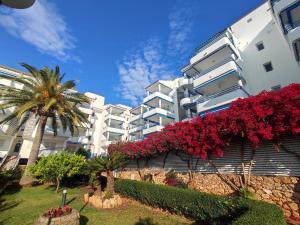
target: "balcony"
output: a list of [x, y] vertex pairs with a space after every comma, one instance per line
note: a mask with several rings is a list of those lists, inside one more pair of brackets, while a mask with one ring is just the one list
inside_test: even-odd
[[163, 126], [159, 125], [154, 125], [154, 126], [146, 128], [143, 130], [143, 135], [149, 135], [149, 134], [157, 132], [162, 130], [163, 128]]
[[130, 134], [138, 132], [143, 130], [144, 126], [136, 126], [138, 127], [134, 127], [129, 130], [129, 132]]
[[232, 84], [232, 85], [236, 84], [234, 83], [239, 80], [241, 68], [238, 65], [232, 58], [228, 58], [200, 73], [193, 77], [194, 81], [194, 90], [198, 90], [206, 86], [225, 78], [231, 77], [235, 77]]
[[159, 98], [169, 102], [173, 103], [173, 99], [169, 96], [160, 92], [155, 92], [149, 95], [150, 96], [145, 97], [143, 101], [145, 105], [146, 104], [147, 106], [147, 103], [154, 99]]
[[123, 115], [119, 115], [107, 114], [105, 117], [105, 121], [107, 121], [109, 119], [118, 121], [125, 122], [125, 118], [123, 117], [121, 116]]
[[271, 4], [273, 8], [274, 12], [276, 16], [279, 16], [281, 12], [288, 8], [292, 5], [296, 3], [298, 1], [296, 0], [271, 0]]
[[175, 114], [173, 112], [160, 108], [154, 108], [144, 113], [143, 116], [144, 119], [149, 119], [151, 117], [157, 117], [162, 116], [174, 119], [175, 118]]
[[125, 133], [124, 129], [120, 128], [108, 127], [104, 127], [103, 132], [106, 133], [112, 133], [122, 135], [126, 134]]
[[130, 118], [129, 122], [132, 123], [141, 119], [143, 119], [143, 114], [138, 114], [140, 115], [135, 115]]
[[233, 101], [239, 98], [244, 98], [248, 97], [248, 94], [244, 91], [237, 85], [219, 92], [207, 97], [205, 96], [201, 97], [197, 99], [197, 112], [201, 114], [201, 113], [204, 114], [204, 112], [212, 111], [216, 111], [220, 109], [223, 109], [222, 106], [227, 106]]
[[179, 87], [186, 87], [190, 85], [192, 85], [192, 83], [193, 83], [191, 79], [187, 78], [183, 78], [178, 81], [179, 85]]
[[79, 107], [80, 110], [86, 114], [91, 115], [92, 115], [93, 112], [91, 108], [83, 107]]
[[190, 59], [190, 64], [193, 64], [198, 62], [206, 58], [224, 48], [229, 48], [238, 56], [238, 52], [234, 46], [232, 38], [232, 36], [228, 30], [227, 29], [217, 34], [213, 37], [211, 38], [207, 41], [200, 45], [196, 51], [197, 51], [196, 55]]

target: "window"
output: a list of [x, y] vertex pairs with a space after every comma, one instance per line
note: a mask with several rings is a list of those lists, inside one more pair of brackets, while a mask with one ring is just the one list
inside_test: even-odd
[[273, 70], [273, 67], [271, 62], [267, 62], [269, 63], [266, 63], [263, 65], [265, 69], [266, 72], [269, 72]]
[[252, 20], [252, 18], [249, 18], [247, 21], [247, 23], [250, 23]]
[[260, 51], [264, 49], [265, 48], [263, 42], [260, 42], [256, 44], [257, 50]]

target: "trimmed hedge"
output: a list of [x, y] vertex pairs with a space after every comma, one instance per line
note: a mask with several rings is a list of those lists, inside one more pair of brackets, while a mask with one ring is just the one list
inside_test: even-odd
[[259, 201], [248, 200], [238, 197], [226, 197], [203, 193], [188, 189], [183, 189], [154, 184], [147, 182], [120, 179], [116, 181], [115, 187], [115, 191], [121, 194], [122, 196], [132, 198], [150, 206], [161, 208], [177, 214], [181, 214], [187, 217], [196, 220], [198, 224], [221, 225], [286, 225], [282, 210], [275, 205]]

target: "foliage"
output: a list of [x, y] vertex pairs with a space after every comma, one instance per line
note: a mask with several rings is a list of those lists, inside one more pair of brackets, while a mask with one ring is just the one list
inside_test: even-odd
[[[111, 151], [108, 155], [104, 155], [92, 158], [89, 162], [90, 169], [95, 173], [97, 173], [106, 172], [107, 176], [107, 188], [106, 188], [109, 197], [113, 197], [114, 193], [114, 182], [113, 171], [120, 168], [126, 164], [127, 163], [126, 156], [126, 155], [119, 151]], [[98, 186], [102, 185], [99, 182]]]
[[118, 169], [126, 164], [126, 159], [124, 154], [120, 152], [112, 152], [111, 154], [98, 156], [93, 158], [89, 161], [89, 165], [90, 167], [93, 171], [102, 172], [112, 171]]
[[171, 186], [181, 188], [188, 188], [188, 186], [182, 179], [178, 178], [177, 174], [176, 173], [171, 171], [172, 172], [167, 173], [164, 182], [167, 186]]
[[[86, 191], [86, 187], [82, 186], [78, 186], [74, 188], [68, 188], [67, 201], [70, 206], [80, 212], [80, 224], [91, 224], [96, 225], [100, 224], [109, 225], [132, 225], [136, 223], [141, 219], [152, 218], [155, 224], [166, 225], [187, 225], [193, 222], [186, 219], [186, 218], [175, 215], [167, 214], [164, 212], [156, 210], [141, 204], [127, 204], [126, 207], [121, 207], [116, 210], [99, 210], [89, 205], [84, 205], [82, 197]], [[39, 216], [46, 212], [49, 208], [56, 207], [61, 201], [61, 193], [57, 193], [53, 192], [53, 188], [45, 185], [38, 185], [40, 186], [28, 187], [24, 187], [21, 189], [16, 189], [10, 188], [5, 191], [0, 201], [0, 224], [5, 225], [25, 225], [34, 224]]]
[[1, 74], [0, 78], [6, 79], [23, 85], [23, 89], [11, 86], [0, 86], [0, 92], [1, 100], [0, 109], [4, 110], [8, 108], [15, 107], [14, 111], [1, 121], [1, 123], [6, 123], [15, 118], [20, 119], [20, 125], [23, 125], [28, 120], [29, 116], [28, 112], [34, 113], [38, 117], [45, 116], [52, 119], [52, 127], [55, 134], [57, 134], [58, 120], [60, 121], [64, 130], [69, 129], [72, 134], [77, 126], [82, 126], [87, 120], [86, 115], [76, 107], [80, 104], [88, 103], [89, 99], [84, 95], [74, 91], [69, 91], [75, 88], [76, 84], [73, 80], [62, 82], [64, 75], [61, 74], [58, 66], [54, 69], [50, 69], [47, 67], [42, 68], [44, 69], [39, 70], [34, 67], [27, 64], [20, 64], [29, 71], [30, 76], [15, 77], [8, 75]]
[[77, 155], [81, 155], [85, 157], [87, 159], [89, 159], [91, 156], [91, 151], [88, 149], [86, 149], [82, 147], [80, 147], [76, 152]]
[[255, 200], [256, 198], [256, 197], [255, 193], [251, 192], [248, 188], [241, 188], [239, 191], [240, 196], [246, 199], [250, 199]]
[[63, 208], [59, 207], [60, 208], [53, 208], [48, 210], [44, 215], [44, 216], [52, 218], [56, 217], [60, 217], [66, 214], [68, 214], [72, 212], [72, 208], [68, 205], [64, 205]]
[[[0, 123], [1, 124], [16, 123], [16, 131], [23, 127], [29, 119], [37, 119], [37, 124], [36, 133], [28, 160], [27, 165], [31, 166], [36, 162], [46, 126], [49, 119], [55, 137], [60, 126], [63, 131], [69, 130], [72, 135], [80, 127], [84, 127], [88, 122], [86, 114], [80, 110], [78, 106], [89, 102], [89, 98], [82, 94], [75, 91], [76, 83], [75, 81], [71, 80], [63, 82], [64, 75], [60, 71], [59, 67], [57, 65], [54, 70], [47, 67], [39, 70], [32, 66], [23, 63], [22, 66], [28, 70], [29, 74], [22, 76], [14, 76], [2, 74], [0, 75], [0, 79], [5, 79], [20, 85], [6, 86], [0, 85], [0, 95], [1, 101], [0, 106], [0, 110], [7, 110], [9, 109], [14, 110], [6, 116]], [[20, 184], [24, 185], [33, 183], [34, 179], [30, 176], [27, 168], [20, 182]]]
[[270, 140], [279, 143], [281, 135], [292, 134], [300, 134], [300, 84], [292, 84], [277, 91], [265, 91], [255, 96], [234, 101], [229, 109], [221, 111], [217, 113], [207, 113], [203, 118], [197, 117], [192, 120], [183, 122], [178, 122], [172, 125], [168, 125], [161, 131], [151, 135], [139, 142], [129, 142], [118, 149], [132, 159], [139, 158], [147, 158], [172, 151], [176, 154], [183, 153], [189, 156], [191, 155], [197, 158], [206, 159], [212, 154], [218, 157], [222, 157], [224, 153], [224, 148], [237, 139], [243, 139], [251, 143], [254, 151], [263, 140]]
[[34, 166], [30, 168], [31, 174], [37, 177], [40, 182], [55, 182], [57, 186], [56, 191], [58, 191], [61, 182], [64, 177], [70, 177], [84, 172], [87, 165], [84, 156], [69, 153], [62, 151], [62, 152], [49, 155], [38, 160]]
[[188, 189], [180, 189], [178, 188], [152, 184], [148, 182], [125, 180], [117, 180], [116, 185], [116, 191], [125, 197], [129, 197], [151, 206], [156, 207], [189, 217], [195, 219], [200, 224], [210, 224], [212, 225], [227, 224], [260, 225], [284, 225], [286, 224], [281, 210], [275, 205], [263, 202], [243, 199], [244, 198], [232, 197], [223, 197], [199, 192]]
[[9, 169], [11, 170], [0, 171], [0, 189], [6, 188], [4, 187], [10, 182], [14, 182], [12, 181], [20, 179], [21, 175], [21, 171], [18, 169]]

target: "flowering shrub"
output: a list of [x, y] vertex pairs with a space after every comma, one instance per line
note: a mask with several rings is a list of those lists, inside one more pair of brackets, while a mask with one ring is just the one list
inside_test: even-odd
[[177, 177], [176, 173], [172, 172], [171, 172], [167, 174], [166, 173], [166, 177], [164, 181], [164, 182], [167, 186], [171, 186], [181, 188], [187, 188], [187, 184], [181, 179]]
[[65, 214], [67, 214], [72, 212], [72, 208], [68, 205], [66, 205], [62, 208], [61, 207], [57, 208], [53, 208], [48, 210], [44, 215], [44, 216], [52, 218], [57, 217], [59, 217]]
[[233, 102], [229, 109], [215, 113], [208, 113], [202, 118], [198, 117], [186, 122], [178, 122], [174, 124], [165, 126], [163, 130], [148, 136], [146, 139], [138, 142], [130, 142], [126, 144], [119, 150], [126, 154], [129, 158], [136, 159], [142, 158], [145, 159], [164, 153], [167, 155], [170, 151], [179, 155], [184, 153], [189, 167], [189, 157], [193, 156], [199, 159], [207, 159], [210, 153], [217, 157], [222, 157], [224, 153], [224, 148], [229, 145], [235, 140], [240, 140], [243, 142], [250, 142], [254, 151], [262, 141], [267, 140], [273, 141], [276, 144], [280, 144], [280, 137], [283, 135], [295, 135], [300, 134], [300, 84], [292, 84], [277, 91], [265, 91], [255, 96], [243, 99], [239, 99]]

